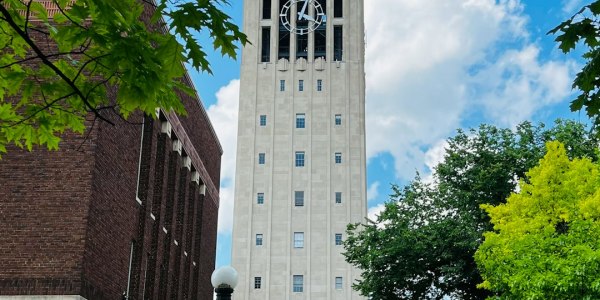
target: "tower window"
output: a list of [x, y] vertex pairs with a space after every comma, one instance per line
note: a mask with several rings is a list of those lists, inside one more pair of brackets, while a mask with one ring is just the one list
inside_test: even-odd
[[295, 205], [296, 207], [300, 207], [304, 206], [304, 191], [295, 191]]
[[285, 91], [285, 80], [280, 80], [280, 91]]
[[305, 163], [305, 152], [304, 152], [299, 151], [295, 153], [295, 166], [298, 167], [304, 167]]
[[340, 152], [336, 152], [338, 153], [335, 153], [335, 163], [337, 164], [341, 164], [342, 162], [342, 154]]
[[[314, 59], [321, 58], [326, 59], [327, 32], [326, 27], [327, 29], [327, 21], [328, 20], [324, 19], [320, 26], [315, 29], [314, 34]], [[318, 2], [320, 2], [324, 10], [326, 10], [326, 4], [324, 0]]]
[[336, 246], [342, 245], [342, 234], [338, 233], [336, 233], [335, 236], [335, 245], [338, 245]]
[[305, 128], [305, 114], [303, 113], [298, 113], [300, 114], [296, 114], [296, 128], [301, 128], [299, 129]]
[[[302, 58], [308, 59], [308, 39], [309, 35], [307, 34], [297, 34], [296, 37], [296, 57], [297, 59]], [[298, 23], [297, 28], [307, 28], [308, 26], [308, 21], [302, 20], [304, 21], [300, 21], [296, 22]], [[303, 22], [307, 23], [305, 24], [307, 25], [302, 25]]]
[[299, 80], [299, 85], [298, 87], [299, 91], [304, 91], [304, 80]]
[[334, 18], [342, 18], [343, 16], [343, 0], [335, 0], [334, 3]]
[[338, 126], [342, 124], [342, 118], [341, 114], [336, 114], [335, 117], [335, 125], [339, 125]]
[[341, 290], [343, 287], [343, 278], [341, 277], [335, 277], [335, 289], [337, 290]]
[[270, 27], [263, 27], [262, 30], [262, 41], [261, 48], [262, 46], [261, 53], [261, 62], [270, 62], [270, 47], [271, 31]]
[[262, 278], [260, 277], [254, 277], [254, 288], [257, 289], [261, 289]]
[[293, 292], [294, 292], [298, 293], [303, 292], [303, 275], [293, 275]]
[[264, 19], [271, 19], [271, 0], [263, 0], [263, 4], [262, 17]]
[[256, 246], [262, 246], [263, 244], [263, 234], [256, 234]]
[[334, 60], [337, 61], [342, 61], [343, 59], [343, 30], [342, 26], [334, 26]]
[[[282, 21], [282, 18], [279, 18], [279, 38], [278, 55], [278, 59], [284, 58], [289, 60], [290, 56], [290, 32], [287, 30]], [[280, 0], [280, 5], [279, 10], [280, 12], [287, 1]], [[290, 15], [291, 8], [290, 10], [288, 10], [287, 20], [291, 20]]]
[[302, 232], [294, 232], [294, 248], [303, 248], [304, 246], [304, 233]]
[[264, 193], [258, 193], [257, 196], [257, 204], [261, 205], [264, 204]]
[[335, 203], [337, 204], [341, 204], [342, 202], [342, 193], [340, 192], [336, 192], [335, 195]]
[[320, 91], [318, 92], [322, 91], [322, 81], [323, 80], [319, 79], [317, 81], [317, 91]]
[[259, 156], [258, 163], [261, 165], [265, 164], [265, 153], [259, 153]]
[[267, 116], [265, 115], [260, 115], [259, 119], [261, 120], [259, 122], [260, 126], [266, 126], [267, 118]]

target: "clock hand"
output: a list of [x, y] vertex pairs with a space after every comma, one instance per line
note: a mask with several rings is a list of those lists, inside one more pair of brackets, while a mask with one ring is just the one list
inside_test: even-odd
[[305, 14], [308, 4], [309, 0], [305, 0], [304, 4], [301, 10], [302, 11], [298, 13], [299, 19], [304, 19], [302, 18], [306, 19], [306, 15]]
[[315, 22], [316, 20], [312, 17], [309, 15], [305, 14], [304, 17], [305, 20], [311, 21]]

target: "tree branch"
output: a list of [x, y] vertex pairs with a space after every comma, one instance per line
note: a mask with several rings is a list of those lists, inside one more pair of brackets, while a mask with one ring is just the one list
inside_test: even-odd
[[51, 68], [59, 77], [69, 85], [80, 98], [83, 102], [90, 110], [93, 113], [100, 119], [114, 126], [114, 123], [99, 114], [95, 107], [92, 106], [82, 92], [71, 79], [70, 79], [56, 66], [51, 62], [48, 59], [41, 50], [29, 37], [15, 22], [10, 14], [3, 5], [0, 5], [0, 12], [7, 20], [7, 22], [25, 41], [40, 58], [44, 64]]

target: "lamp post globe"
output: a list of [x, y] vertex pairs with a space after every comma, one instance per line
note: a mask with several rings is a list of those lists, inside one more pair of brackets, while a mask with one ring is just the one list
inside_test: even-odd
[[234, 289], [237, 285], [238, 281], [238, 276], [237, 272], [233, 267], [229, 266], [225, 266], [218, 269], [213, 272], [211, 278], [211, 282], [216, 291], [217, 300], [230, 300]]

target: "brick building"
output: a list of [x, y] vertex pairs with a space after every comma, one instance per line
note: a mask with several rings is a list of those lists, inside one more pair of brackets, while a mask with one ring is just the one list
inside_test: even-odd
[[[122, 299], [125, 295], [132, 299], [212, 299], [213, 291], [209, 280], [215, 264], [220, 168], [222, 149], [199, 98], [181, 94], [188, 115], [183, 116], [157, 111], [157, 118], [137, 116], [125, 122], [116, 117], [110, 118], [116, 125], [100, 122], [91, 128], [87, 137], [66, 133], [58, 152], [38, 148], [30, 153], [11, 146], [0, 162], [0, 299], [17, 295], [25, 296], [46, 295], [43, 299]], [[184, 82], [193, 86], [187, 76]]]

